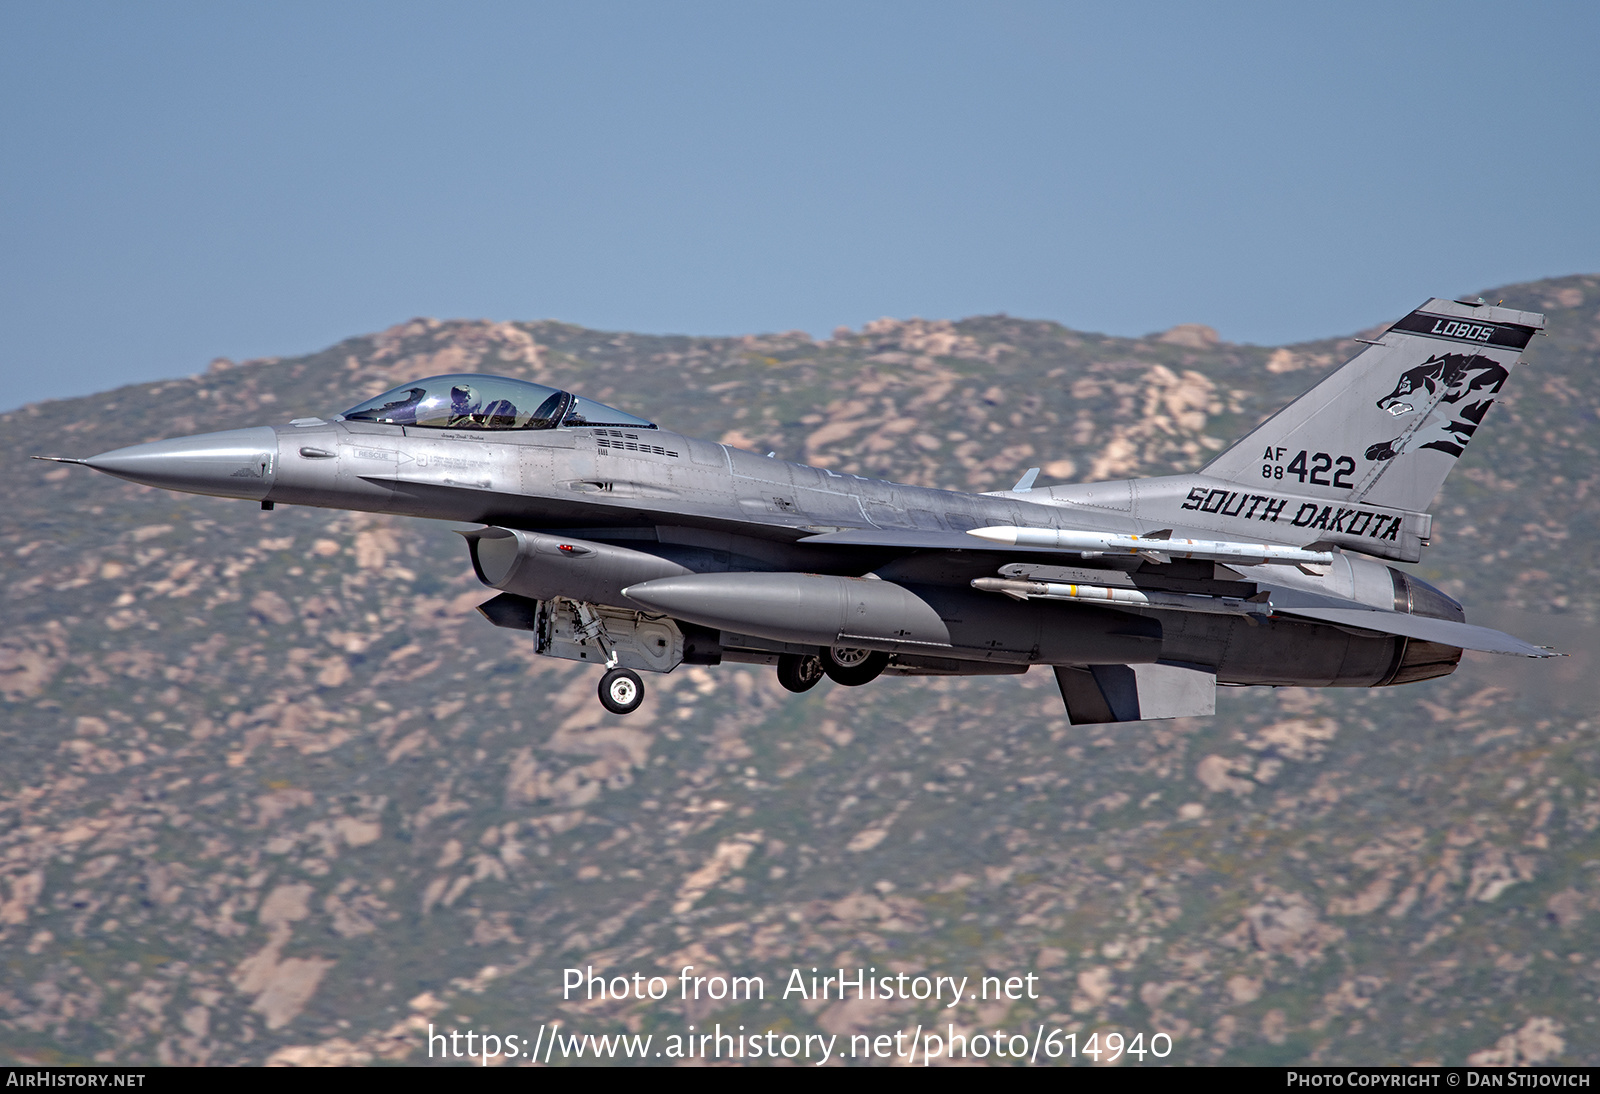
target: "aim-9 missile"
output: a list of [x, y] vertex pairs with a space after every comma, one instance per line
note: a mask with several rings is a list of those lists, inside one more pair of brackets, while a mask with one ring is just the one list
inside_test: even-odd
[[1333, 560], [1333, 553], [1266, 544], [1169, 538], [1057, 529], [993, 526], [969, 530], [968, 535], [1007, 545], [1054, 548], [1091, 554], [1140, 556], [1160, 563], [1181, 559], [1220, 561], [1241, 565], [1284, 563], [1301, 565], [1330, 565]]

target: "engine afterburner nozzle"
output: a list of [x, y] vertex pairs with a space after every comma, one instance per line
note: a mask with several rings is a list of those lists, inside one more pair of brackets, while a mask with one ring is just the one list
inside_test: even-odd
[[191, 493], [252, 500], [265, 500], [273, 485], [278, 455], [277, 433], [270, 427], [255, 427], [164, 440], [121, 448], [74, 462], [137, 484]]

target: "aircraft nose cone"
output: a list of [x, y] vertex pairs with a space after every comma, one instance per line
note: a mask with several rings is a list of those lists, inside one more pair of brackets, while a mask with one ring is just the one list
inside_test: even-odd
[[135, 483], [178, 491], [251, 500], [264, 500], [274, 482], [278, 451], [277, 434], [271, 427], [257, 427], [177, 438], [126, 447], [84, 459], [84, 465]]

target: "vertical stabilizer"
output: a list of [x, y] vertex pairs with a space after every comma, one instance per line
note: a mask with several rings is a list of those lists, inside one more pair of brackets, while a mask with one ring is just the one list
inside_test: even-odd
[[1423, 513], [1473, 436], [1533, 336], [1545, 326], [1543, 314], [1433, 298], [1390, 328], [1372, 345], [1209, 464], [1201, 473], [1219, 480], [1261, 486], [1267, 482], [1294, 493]]

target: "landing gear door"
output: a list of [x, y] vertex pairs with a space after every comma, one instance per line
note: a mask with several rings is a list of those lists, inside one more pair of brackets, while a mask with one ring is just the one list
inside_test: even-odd
[[602, 623], [601, 634], [585, 634], [583, 621], [573, 601], [558, 598], [540, 602], [536, 626], [537, 652], [549, 656], [604, 665], [612, 652], [619, 667], [662, 673], [670, 672], [683, 662], [684, 642], [680, 629], [671, 618], [589, 604], [588, 611]]

